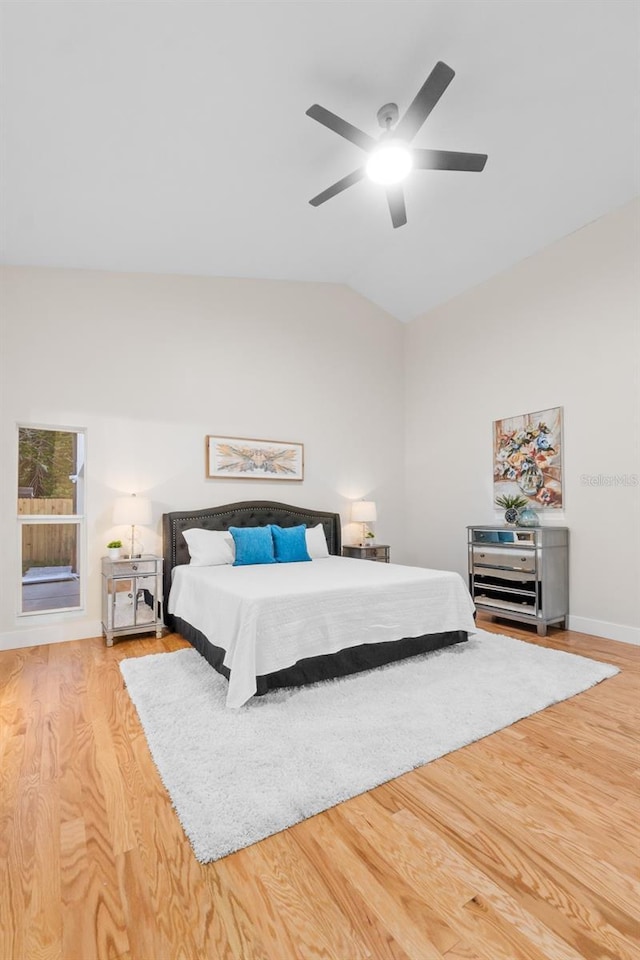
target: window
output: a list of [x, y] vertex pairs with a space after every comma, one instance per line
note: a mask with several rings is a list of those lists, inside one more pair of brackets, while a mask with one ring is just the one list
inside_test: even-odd
[[18, 426], [18, 469], [17, 514], [20, 531], [20, 593], [19, 614], [27, 615], [55, 612], [82, 608], [83, 567], [85, 518], [84, 513], [84, 466], [85, 436], [82, 430]]

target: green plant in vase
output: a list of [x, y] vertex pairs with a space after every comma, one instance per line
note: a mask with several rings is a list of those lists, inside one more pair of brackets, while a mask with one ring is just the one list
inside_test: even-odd
[[495, 504], [505, 509], [505, 522], [509, 524], [515, 524], [518, 519], [518, 511], [528, 505], [528, 499], [520, 495], [511, 495], [505, 494], [495, 498]]
[[108, 554], [111, 559], [119, 559], [120, 557], [122, 546], [122, 541], [118, 539], [116, 540], [111, 540], [107, 545]]

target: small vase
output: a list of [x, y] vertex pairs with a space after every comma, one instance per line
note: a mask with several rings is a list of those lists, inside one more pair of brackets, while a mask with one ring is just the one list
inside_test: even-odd
[[518, 518], [517, 522], [519, 526], [528, 527], [540, 526], [540, 521], [537, 513], [530, 507], [526, 507], [519, 512]]
[[121, 556], [121, 548], [108, 548], [107, 551], [109, 559], [114, 560], [119, 560]]

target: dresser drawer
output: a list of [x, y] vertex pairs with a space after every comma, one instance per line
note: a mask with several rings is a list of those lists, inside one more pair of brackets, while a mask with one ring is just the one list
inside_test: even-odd
[[536, 573], [536, 551], [495, 546], [474, 546], [472, 551], [473, 567], [491, 567], [500, 569]]

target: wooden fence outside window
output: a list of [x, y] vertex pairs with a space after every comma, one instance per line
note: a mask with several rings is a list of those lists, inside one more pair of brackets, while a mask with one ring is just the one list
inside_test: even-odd
[[74, 501], [70, 498], [18, 498], [18, 512], [19, 516], [32, 515], [45, 515], [60, 516], [62, 522], [51, 524], [22, 524], [22, 560], [23, 574], [30, 566], [71, 566], [73, 571], [77, 569], [77, 544], [78, 524], [64, 522], [63, 518], [74, 513]]

